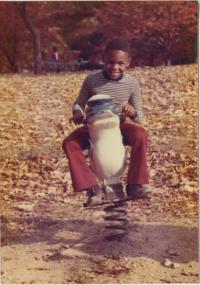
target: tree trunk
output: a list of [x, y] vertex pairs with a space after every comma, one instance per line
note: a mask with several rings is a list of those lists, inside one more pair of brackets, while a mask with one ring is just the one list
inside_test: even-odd
[[20, 70], [18, 70], [18, 65], [17, 67], [15, 58], [11, 58], [7, 52], [6, 51], [5, 49], [4, 51], [4, 55], [7, 59], [8, 62], [10, 66], [10, 70], [14, 73], [16, 73]]
[[33, 49], [34, 69], [34, 73], [36, 73], [37, 74], [42, 72], [42, 65], [41, 46], [40, 33], [38, 29], [35, 26], [30, 18], [27, 13], [27, 4], [26, 2], [16, 3], [18, 10], [26, 26], [31, 33], [32, 37]]
[[18, 68], [16, 60], [17, 56], [17, 40], [16, 33], [13, 33], [10, 40], [10, 45], [8, 49], [8, 45], [6, 45], [2, 47], [2, 51], [4, 56], [7, 60], [10, 66], [10, 70], [15, 73], [19, 71]]

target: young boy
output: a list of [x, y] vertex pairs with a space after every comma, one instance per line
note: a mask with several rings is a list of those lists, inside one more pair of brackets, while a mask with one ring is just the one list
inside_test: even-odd
[[[132, 119], [133, 123], [121, 123], [120, 126], [124, 144], [131, 146], [131, 154], [129, 168], [127, 178], [127, 184], [126, 189], [127, 195], [135, 199], [147, 197], [148, 191], [144, 184], [148, 184], [149, 182], [146, 158], [147, 144], [147, 135], [145, 129], [139, 125], [143, 117], [143, 113], [141, 108], [140, 89], [138, 82], [136, 79], [125, 74], [125, 70], [129, 65], [131, 60], [130, 55], [130, 49], [129, 44], [123, 39], [117, 38], [110, 41], [107, 45], [104, 54], [104, 66], [103, 70], [89, 75], [84, 81], [79, 95], [73, 107], [73, 119], [76, 124], [80, 124], [83, 119], [83, 111], [87, 101], [92, 96], [98, 94], [103, 94], [110, 95], [114, 103], [124, 114]], [[93, 205], [102, 201], [102, 191], [99, 189], [95, 175], [86, 163], [82, 150], [89, 148], [90, 144], [87, 126], [84, 126], [77, 129], [68, 136], [63, 142], [63, 149], [67, 156], [69, 161], [69, 166], [74, 189], [75, 192], [83, 191], [87, 190], [89, 194], [87, 205]], [[111, 185], [115, 192], [122, 188], [121, 184]]]

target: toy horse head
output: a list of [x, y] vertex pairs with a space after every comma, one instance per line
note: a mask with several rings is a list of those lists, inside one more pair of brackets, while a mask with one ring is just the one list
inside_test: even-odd
[[119, 117], [117, 108], [113, 105], [112, 98], [108, 95], [100, 94], [92, 96], [88, 101], [87, 104], [86, 112], [86, 116], [87, 124], [91, 125], [92, 126], [98, 127], [103, 126], [101, 127], [108, 128], [114, 126], [119, 125]]

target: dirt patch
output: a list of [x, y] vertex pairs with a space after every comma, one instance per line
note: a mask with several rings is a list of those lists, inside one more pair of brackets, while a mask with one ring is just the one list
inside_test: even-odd
[[15, 216], [8, 216], [4, 224], [9, 226], [3, 230], [2, 265], [2, 283], [28, 284], [35, 283], [41, 284], [66, 283], [193, 283], [198, 282], [198, 239], [197, 216], [193, 215], [193, 219], [184, 214], [174, 217], [169, 212], [157, 209], [165, 208], [158, 195], [152, 197], [150, 201], [132, 201], [127, 203], [128, 215], [128, 235], [120, 241], [108, 241], [104, 238], [108, 235], [109, 230], [105, 229], [104, 212], [101, 206], [92, 210], [85, 209], [81, 206], [85, 198], [81, 193], [79, 198], [71, 196], [67, 204], [56, 201], [52, 201], [41, 203], [35, 208], [34, 213], [28, 212], [15, 211]]

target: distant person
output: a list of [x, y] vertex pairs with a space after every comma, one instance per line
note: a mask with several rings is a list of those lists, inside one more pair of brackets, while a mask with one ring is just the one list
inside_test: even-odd
[[[148, 197], [148, 189], [146, 186], [149, 182], [146, 157], [147, 147], [147, 134], [144, 128], [139, 124], [142, 122], [143, 114], [141, 106], [140, 89], [139, 84], [136, 78], [126, 75], [125, 72], [131, 61], [129, 44], [126, 40], [118, 38], [110, 41], [105, 49], [103, 58], [104, 62], [104, 69], [93, 74], [88, 75], [84, 81], [79, 95], [73, 107], [73, 119], [76, 125], [82, 123], [84, 110], [87, 100], [92, 96], [98, 94], [103, 94], [110, 95], [115, 105], [126, 115], [130, 117], [133, 123], [123, 122], [120, 126], [124, 144], [131, 146], [131, 154], [127, 180], [126, 191], [127, 195], [136, 199]], [[88, 130], [87, 126], [82, 126], [71, 133], [63, 142], [63, 149], [66, 154], [69, 161], [69, 166], [74, 189], [75, 192], [87, 191], [88, 197], [87, 205], [94, 205], [102, 202], [102, 192], [97, 183], [96, 177], [86, 162], [82, 150], [86, 149], [90, 147]], [[122, 188], [121, 184], [110, 185], [116, 190]]]
[[54, 46], [53, 49], [53, 56], [55, 61], [58, 62], [59, 60], [59, 53], [57, 47]]
[[54, 46], [53, 49], [53, 58], [55, 65], [56, 72], [59, 72], [60, 70], [60, 65], [59, 60], [60, 62], [59, 53], [57, 47]]

